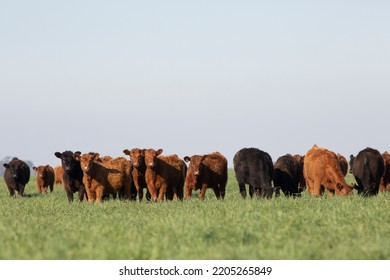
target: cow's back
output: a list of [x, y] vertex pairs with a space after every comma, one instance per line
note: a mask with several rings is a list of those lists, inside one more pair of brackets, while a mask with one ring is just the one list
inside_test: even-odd
[[367, 148], [359, 152], [354, 159], [352, 167], [352, 172], [358, 184], [358, 192], [367, 195], [374, 195], [378, 193], [380, 181], [384, 173], [384, 161], [381, 155], [378, 150], [367, 147]]
[[204, 160], [202, 162], [205, 166], [215, 174], [221, 176], [227, 176], [227, 163], [228, 165], [227, 159], [223, 155], [218, 152], [214, 152], [205, 156]]
[[[274, 165], [274, 186], [281, 188], [285, 195], [291, 195], [300, 193], [303, 190], [298, 188], [300, 182], [303, 175], [302, 166], [300, 162], [296, 158], [289, 154], [287, 154], [278, 158]], [[276, 194], [279, 195], [279, 190], [276, 188]]]
[[236, 175], [238, 181], [243, 181], [248, 184], [251, 179], [261, 182], [265, 180], [270, 182], [272, 179], [274, 170], [272, 160], [269, 154], [256, 148], [243, 148], [234, 155], [233, 162], [234, 168]]

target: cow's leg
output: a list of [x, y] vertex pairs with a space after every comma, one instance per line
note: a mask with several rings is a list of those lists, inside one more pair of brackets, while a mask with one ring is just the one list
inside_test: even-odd
[[204, 200], [206, 191], [208, 186], [206, 185], [208, 184], [202, 184], [202, 186], [198, 197], [199, 197], [200, 200]]
[[213, 186], [213, 190], [217, 199], [223, 199], [221, 189], [220, 191], [220, 186], [217, 184]]
[[52, 184], [50, 184], [49, 188], [50, 186], [50, 192], [53, 192], [53, 189], [54, 183]]
[[179, 182], [176, 188], [176, 193], [178, 200], [182, 201], [184, 197], [184, 181], [180, 181], [182, 182]]
[[100, 203], [102, 200], [104, 192], [103, 186], [99, 185], [100, 186], [97, 186], [95, 190], [95, 194], [96, 198], [95, 203]]
[[15, 189], [13, 188], [9, 188], [10, 197], [13, 197], [15, 194]]
[[24, 190], [25, 186], [21, 184], [20, 184], [18, 188], [18, 194], [20, 197], [24, 197]]
[[[146, 194], [145, 196], [148, 202], [149, 201], [151, 200], [151, 196], [149, 191], [146, 187]], [[142, 189], [141, 191], [143, 191]]]
[[306, 182], [306, 186], [308, 191], [310, 195], [312, 195], [313, 189], [313, 181], [311, 180], [307, 180]]
[[132, 179], [134, 179], [132, 188], [132, 192], [134, 191], [133, 189], [135, 186], [136, 192], [138, 195], [139, 201], [142, 201], [143, 197], [143, 190], [140, 186], [138, 177], [134, 178]]
[[159, 192], [158, 191], [154, 183], [149, 183], [147, 187], [149, 191], [151, 199], [152, 202], [156, 202], [158, 199]]
[[239, 190], [242, 197], [243, 198], [245, 199], [247, 195], [245, 184], [246, 183], [239, 183]]
[[315, 197], [318, 197], [322, 195], [321, 188], [322, 188], [321, 184], [319, 180], [315, 180], [311, 189], [312, 189], [311, 195]]
[[73, 193], [68, 187], [66, 190], [67, 197], [69, 202], [73, 202]]
[[192, 194], [192, 188], [190, 186], [186, 186], [186, 199], [187, 201], [191, 198]]
[[165, 194], [166, 196], [166, 185], [161, 186], [158, 190], [158, 195], [157, 200], [159, 201], [163, 201], [164, 199]]

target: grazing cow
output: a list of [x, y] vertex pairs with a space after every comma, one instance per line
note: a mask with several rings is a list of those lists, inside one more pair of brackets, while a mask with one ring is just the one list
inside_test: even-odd
[[223, 155], [218, 152], [213, 153], [209, 154], [201, 156], [202, 155], [194, 155], [191, 157], [186, 156], [184, 159], [186, 162], [190, 162], [187, 172], [185, 185], [186, 193], [186, 199], [189, 200], [192, 194], [192, 190], [196, 190], [201, 189], [199, 196], [198, 196], [200, 200], [204, 200], [207, 187], [208, 188], [212, 188], [215, 194], [217, 199], [223, 199], [225, 195], [226, 186], [227, 180], [227, 159]]
[[151, 200], [154, 202], [163, 200], [165, 195], [167, 200], [172, 200], [174, 196], [181, 200], [183, 199], [183, 190], [185, 181], [185, 177], [187, 169], [185, 162], [176, 155], [161, 156], [162, 149], [157, 150], [151, 149], [144, 149], [145, 162], [146, 166], [145, 178], [148, 190], [151, 196]]
[[308, 190], [311, 196], [322, 196], [326, 188], [328, 190], [330, 195], [332, 196], [336, 193], [337, 195], [344, 196], [352, 193], [353, 187], [347, 184], [341, 170], [339, 161], [335, 153], [326, 149], [315, 146], [306, 153], [304, 161], [303, 171]]
[[290, 154], [285, 155], [278, 158], [274, 165], [274, 175], [273, 180], [274, 184], [275, 196], [280, 196], [280, 188], [286, 197], [295, 196], [300, 196], [300, 193], [304, 190], [299, 187], [301, 180], [303, 176], [303, 172], [301, 163], [294, 157]]
[[61, 184], [62, 186], [64, 185], [63, 182], [63, 175], [64, 171], [62, 166], [60, 165], [54, 167], [54, 184]]
[[131, 149], [133, 150], [124, 149], [123, 153], [130, 156], [130, 160], [132, 164], [133, 168], [132, 171], [132, 175], [135, 187], [138, 193], [139, 201], [141, 201], [143, 197], [143, 191], [145, 188], [147, 192], [146, 195], [147, 200], [150, 200], [150, 194], [148, 191], [145, 176], [146, 169], [144, 152], [142, 149], [136, 148]]
[[345, 177], [348, 172], [348, 162], [345, 157], [338, 153], [336, 154], [340, 164], [340, 166], [342, 173], [344, 176]]
[[54, 181], [54, 170], [50, 165], [46, 165], [44, 166], [33, 166], [33, 171], [34, 169], [37, 173], [37, 178], [36, 180], [38, 192], [40, 193], [44, 192], [45, 193], [47, 192], [47, 188], [49, 187], [51, 192], [53, 191]]
[[30, 169], [28, 165], [23, 161], [18, 159], [19, 158], [14, 157], [8, 164], [4, 162], [3, 166], [5, 167], [4, 178], [9, 191], [11, 197], [15, 195], [15, 191], [17, 191], [19, 196], [24, 197], [24, 192], [25, 186], [28, 182], [30, 178]]
[[390, 155], [387, 151], [382, 154], [382, 155], [384, 162], [384, 173], [382, 177], [379, 190], [382, 191], [390, 191]]
[[351, 169], [357, 183], [356, 189], [357, 189], [359, 194], [366, 196], [372, 196], [378, 194], [380, 182], [382, 177], [384, 173], [384, 161], [379, 151], [368, 147], [367, 148], [359, 152], [356, 156], [352, 161]]
[[272, 182], [274, 170], [271, 156], [267, 153], [256, 148], [243, 148], [234, 155], [233, 162], [235, 175], [239, 185], [239, 190], [242, 197], [245, 199], [247, 194], [245, 184], [249, 184], [249, 194], [252, 199], [254, 192], [257, 197], [264, 197], [271, 198], [273, 193]]
[[132, 199], [132, 193], [133, 179], [131, 176], [131, 163], [123, 157], [113, 158], [112, 159], [106, 158], [99, 159], [99, 153], [89, 153], [87, 154], [79, 155], [75, 158], [80, 161], [81, 168], [84, 173], [84, 180], [83, 180], [87, 193], [89, 202], [101, 203], [102, 199], [112, 194], [115, 199], [117, 192], [120, 199]]
[[80, 201], [82, 201], [86, 195], [85, 187], [83, 183], [83, 172], [80, 166], [80, 162], [74, 158], [82, 154], [79, 151], [74, 153], [70, 151], [66, 151], [62, 153], [58, 152], [55, 152], [55, 156], [61, 160], [62, 166], [64, 171], [63, 176], [63, 185], [65, 189], [67, 196], [69, 202], [73, 202], [73, 193], [78, 192], [78, 196]]

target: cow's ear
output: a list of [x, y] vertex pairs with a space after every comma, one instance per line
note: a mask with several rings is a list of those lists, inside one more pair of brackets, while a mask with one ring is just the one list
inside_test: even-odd
[[80, 151], [76, 151], [75, 153], [74, 151], [74, 155], [79, 155], [79, 157], [82, 153]]
[[189, 162], [191, 159], [191, 157], [187, 156], [185, 156], [184, 159], [184, 161]]
[[124, 149], [126, 150], [123, 150], [123, 153], [127, 155], [130, 155], [130, 151], [128, 149]]
[[158, 149], [156, 152], [157, 155], [161, 155], [163, 151], [163, 149]]
[[10, 168], [9, 164], [5, 163], [2, 165], [6, 168]]
[[100, 155], [99, 153], [95, 153], [93, 156], [93, 160], [95, 160], [99, 159]]
[[62, 159], [62, 154], [59, 152], [55, 152], [55, 156], [58, 158]]
[[35, 166], [31, 167], [33, 168], [33, 170], [37, 171], [37, 167]]

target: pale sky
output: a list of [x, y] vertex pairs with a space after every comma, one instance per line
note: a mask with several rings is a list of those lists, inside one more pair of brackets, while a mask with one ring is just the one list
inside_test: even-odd
[[54, 152], [67, 150], [87, 152], [94, 151], [103, 155], [122, 156], [125, 148], [163, 148], [165, 154], [177, 154], [181, 157], [218, 151], [226, 156], [231, 167], [234, 153], [244, 147], [256, 147], [269, 153], [274, 161], [286, 153], [303, 154], [315, 144], [343, 154], [347, 158], [368, 146], [383, 151], [390, 150], [389, 110], [390, 100], [390, 1], [125, 1], [36, 1], [0, 0], [0, 86], [2, 123], [1, 128], [0, 157], [13, 156], [32, 161], [37, 165], [45, 164], [58, 165], [61, 161], [54, 156]]

